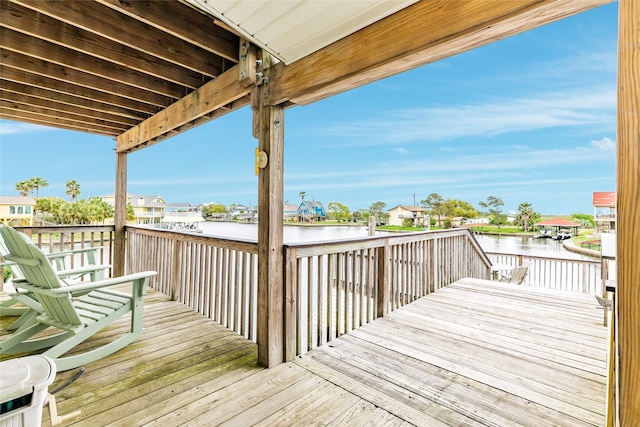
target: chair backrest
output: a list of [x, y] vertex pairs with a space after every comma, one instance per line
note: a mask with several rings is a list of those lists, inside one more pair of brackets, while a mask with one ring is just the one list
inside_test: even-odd
[[[0, 235], [4, 242], [9, 253], [2, 258], [17, 263], [24, 276], [24, 280], [33, 286], [44, 290], [60, 288], [64, 285], [46, 256], [27, 236], [8, 226], [0, 225]], [[36, 296], [48, 315], [58, 322], [76, 325], [82, 324], [80, 317], [72, 303], [71, 294], [55, 296], [44, 293], [35, 292]]]
[[0, 256], [3, 259], [2, 266], [0, 266], [0, 273], [2, 273], [2, 267], [6, 267], [10, 269], [13, 279], [16, 280], [24, 279], [24, 277], [18, 266], [14, 263], [5, 259], [6, 256], [11, 254], [10, 253], [1, 235], [0, 236]]
[[514, 268], [511, 274], [511, 276], [509, 280], [509, 283], [514, 283], [519, 284], [523, 283], [527, 273], [528, 273], [529, 265], [525, 264], [521, 266], [519, 266]]

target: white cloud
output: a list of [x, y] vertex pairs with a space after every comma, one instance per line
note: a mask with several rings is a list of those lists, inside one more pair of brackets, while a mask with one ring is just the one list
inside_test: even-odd
[[591, 143], [592, 146], [600, 149], [604, 151], [610, 151], [615, 150], [615, 142], [609, 138], [605, 137], [600, 140], [592, 140]]
[[32, 124], [15, 122], [5, 121], [0, 121], [0, 135], [19, 134], [36, 133], [34, 132], [52, 131], [57, 130], [54, 128], [37, 125]]
[[474, 136], [491, 136], [511, 132], [519, 132], [562, 127], [615, 125], [616, 87], [601, 86], [576, 90], [558, 91], [525, 98], [497, 99], [485, 103], [409, 109], [386, 112], [389, 119], [373, 118], [330, 127], [319, 131], [347, 138], [354, 143], [340, 141], [340, 145], [366, 146], [449, 140], [454, 138]]

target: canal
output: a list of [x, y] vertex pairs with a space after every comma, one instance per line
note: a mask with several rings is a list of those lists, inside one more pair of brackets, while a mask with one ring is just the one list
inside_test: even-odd
[[[483, 249], [488, 252], [542, 256], [567, 259], [588, 260], [593, 261], [597, 258], [568, 251], [563, 247], [562, 242], [551, 239], [537, 239], [528, 237], [484, 235], [474, 235]], [[289, 244], [304, 242], [313, 242], [364, 237], [368, 236], [368, 228], [364, 226], [308, 226], [284, 225], [284, 242]], [[247, 224], [231, 222], [205, 222], [200, 224], [200, 228], [205, 235], [255, 241], [257, 240], [257, 224]], [[390, 234], [388, 232], [377, 231], [376, 235]]]

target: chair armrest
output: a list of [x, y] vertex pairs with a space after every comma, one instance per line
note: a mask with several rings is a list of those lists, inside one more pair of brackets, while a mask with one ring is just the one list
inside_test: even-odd
[[101, 280], [93, 282], [89, 282], [57, 288], [49, 289], [45, 289], [41, 287], [32, 285], [27, 282], [20, 282], [14, 283], [15, 288], [24, 289], [36, 293], [40, 293], [54, 296], [58, 295], [62, 295], [70, 293], [76, 294], [74, 293], [84, 292], [134, 281], [149, 278], [158, 274], [154, 271], [144, 271], [123, 276]]
[[95, 252], [105, 248], [104, 246], [99, 246], [95, 247], [90, 247], [74, 249], [67, 250], [50, 253], [45, 256], [50, 259], [54, 259], [71, 255], [83, 253]]
[[111, 268], [110, 264], [95, 265], [91, 264], [80, 267], [76, 268], [67, 270], [56, 271], [56, 275], [62, 278], [72, 276], [83, 275]]

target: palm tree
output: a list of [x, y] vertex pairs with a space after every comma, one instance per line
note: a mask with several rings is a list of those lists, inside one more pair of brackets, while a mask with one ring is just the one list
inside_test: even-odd
[[523, 231], [527, 232], [529, 229], [529, 225], [534, 222], [540, 217], [539, 213], [534, 211], [531, 204], [527, 202], [522, 202], [518, 207], [518, 212], [514, 221], [514, 223], [518, 225], [522, 225]]
[[299, 194], [302, 200], [304, 201], [305, 195], [306, 197], [306, 192], [302, 191]]
[[39, 188], [43, 188], [49, 185], [48, 181], [43, 179], [40, 177], [34, 177], [29, 180], [30, 184], [32, 187], [36, 192], [36, 200], [39, 196]]
[[65, 187], [66, 189], [65, 194], [71, 196], [73, 202], [81, 193], [80, 188], [80, 184], [78, 184], [75, 180], [71, 180], [66, 182]]
[[19, 192], [21, 196], [28, 196], [28, 195], [32, 190], [33, 192], [33, 187], [31, 181], [29, 180], [24, 180], [26, 181], [21, 181], [16, 183], [15, 185], [15, 189]]

